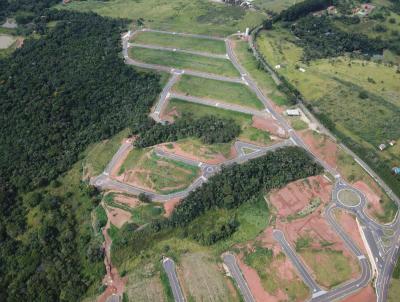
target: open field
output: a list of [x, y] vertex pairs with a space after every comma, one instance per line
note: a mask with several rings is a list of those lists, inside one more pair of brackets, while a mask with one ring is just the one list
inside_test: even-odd
[[153, 64], [166, 66], [181, 69], [187, 69], [221, 75], [231, 77], [238, 77], [239, 74], [230, 61], [226, 59], [213, 58], [185, 53], [142, 48], [134, 47], [129, 49], [130, 57], [141, 62], [149, 63]]
[[248, 281], [253, 288], [253, 291], [256, 296], [257, 300], [262, 301], [304, 301], [309, 295], [309, 290], [307, 287], [297, 275], [289, 260], [282, 252], [274, 254], [273, 250], [259, 246], [259, 242], [254, 245], [256, 246], [252, 246], [252, 251], [244, 251], [244, 260], [245, 264], [254, 270], [258, 276], [264, 292], [260, 289], [256, 290], [253, 284], [249, 282], [252, 279], [257, 282], [255, 277], [251, 278], [252, 273], [247, 269], [245, 270]]
[[183, 75], [178, 83], [173, 88], [174, 91], [194, 96], [208, 98], [249, 107], [257, 109], [263, 109], [264, 106], [254, 93], [246, 87], [248, 86], [239, 83], [225, 82], [191, 76], [187, 75]]
[[191, 0], [173, 0], [160, 2], [159, 0], [133, 1], [123, 0], [101, 1], [90, 0], [86, 1], [73, 1], [67, 5], [59, 5], [58, 8], [82, 11], [93, 11], [101, 15], [120, 18], [127, 18], [133, 20], [137, 20], [142, 18], [146, 27], [171, 31], [182, 31], [219, 36], [225, 36], [233, 33], [239, 30], [244, 31], [246, 27], [252, 27], [261, 23], [265, 17], [262, 13], [243, 9], [235, 6], [230, 6], [205, 0], [189, 1]]
[[146, 148], [148, 149], [133, 149], [130, 153], [120, 169], [118, 179], [124, 182], [130, 183], [146, 189], [165, 194], [182, 190], [189, 186], [199, 174], [199, 168], [180, 162], [160, 157], [155, 154], [152, 149]]
[[167, 34], [155, 32], [138, 32], [130, 41], [141, 44], [156, 45], [173, 48], [196, 51], [205, 52], [216, 54], [226, 54], [226, 49], [225, 42], [220, 40], [215, 40], [183, 36]]
[[0, 34], [0, 50], [2, 49], [6, 49], [12, 45], [14, 43], [15, 39], [13, 36], [2, 34]]
[[258, 86], [266, 96], [268, 96], [272, 101], [278, 105], [283, 106], [289, 105], [290, 103], [286, 96], [278, 90], [277, 86], [274, 82], [272, 78], [268, 73], [263, 70], [259, 68], [259, 64], [253, 55], [246, 41], [240, 40], [234, 40], [234, 47], [235, 53], [243, 66], [246, 69], [256, 82]]
[[149, 264], [148, 265], [135, 270], [127, 275], [128, 279], [126, 286], [125, 291], [130, 301], [146, 302], [149, 301], [168, 301], [166, 294], [164, 290], [162, 282], [160, 278], [160, 271], [156, 269], [153, 265]]
[[213, 257], [205, 253], [190, 253], [182, 256], [179, 267], [179, 276], [187, 297], [190, 297], [189, 300], [198, 301], [241, 301], [229, 280], [229, 279], [223, 275], [226, 274], [221, 266], [217, 266]]
[[388, 302], [397, 302], [400, 295], [400, 279], [398, 279], [392, 278], [388, 296]]
[[264, 10], [270, 10], [274, 12], [279, 12], [287, 8], [292, 5], [293, 5], [294, 2], [291, 0], [257, 0], [253, 1], [254, 6]]

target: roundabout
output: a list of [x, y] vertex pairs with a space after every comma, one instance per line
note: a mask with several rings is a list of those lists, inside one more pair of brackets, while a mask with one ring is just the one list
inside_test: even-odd
[[359, 194], [353, 190], [349, 189], [342, 189], [337, 192], [337, 198], [339, 202], [345, 206], [350, 207], [357, 207], [361, 202], [361, 198]]

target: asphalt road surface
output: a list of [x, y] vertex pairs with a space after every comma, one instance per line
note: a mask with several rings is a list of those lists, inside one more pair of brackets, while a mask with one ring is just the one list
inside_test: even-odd
[[[337, 198], [332, 198], [336, 205], [356, 214], [363, 228], [363, 233], [372, 255], [371, 261], [376, 264], [376, 287], [378, 302], [382, 302], [386, 300], [388, 287], [395, 262], [399, 254], [400, 228], [400, 219], [398, 214], [394, 222], [383, 226], [370, 219], [363, 211], [366, 203], [365, 196], [359, 192], [362, 200], [360, 204], [354, 207], [349, 207], [340, 202]], [[335, 177], [336, 181], [335, 191], [343, 187], [357, 191], [342, 180], [340, 174], [323, 160], [317, 157], [290, 126], [283, 117], [274, 110], [271, 100], [262, 93], [255, 82], [240, 64], [233, 51], [229, 37], [225, 39], [211, 37], [218, 40], [225, 40], [229, 59], [241, 74], [241, 78], [232, 78], [190, 70], [177, 70], [169, 67], [138, 62], [128, 57], [128, 42], [130, 35], [123, 36], [123, 53], [126, 63], [140, 67], [181, 74], [187, 74], [216, 80], [243, 83], [249, 86], [263, 103], [268, 111], [281, 125], [290, 136], [290, 141], [303, 148], [331, 174]], [[314, 293], [312, 301], [330, 301], [342, 298], [365, 286], [370, 282], [372, 275], [368, 260], [364, 255], [359, 255], [357, 248], [350, 238], [346, 236], [338, 225], [328, 217], [327, 219], [352, 251], [358, 257], [362, 270], [361, 276], [356, 280], [343, 284], [328, 292], [322, 291], [304, 268], [297, 256], [284, 239], [283, 235], [278, 231], [274, 233], [286, 252]], [[351, 154], [355, 159], [382, 187], [393, 200], [400, 206], [400, 200], [376, 174], [348, 148], [344, 146], [345, 150]], [[393, 230], [392, 244], [384, 254], [384, 248], [380, 238], [386, 229]], [[242, 154], [232, 162], [240, 162], [250, 159], [252, 155], [258, 156], [268, 151], [263, 149], [246, 155]], [[92, 181], [100, 187], [108, 181], [113, 181], [105, 173]], [[206, 179], [203, 174], [195, 183], [185, 191], [176, 194], [186, 194], [203, 183]], [[161, 33], [202, 38], [211, 38], [207, 36], [151, 30], [147, 30]], [[125, 190], [128, 185], [120, 183], [114, 184], [114, 188]], [[238, 285], [244, 297], [246, 296], [246, 288]], [[129, 188], [128, 192], [140, 191], [140, 188]], [[166, 100], [169, 89], [165, 89], [167, 95], [162, 97], [161, 102]], [[254, 49], [251, 38], [250, 46]], [[209, 105], [218, 107], [215, 103]], [[333, 196], [338, 193], [334, 191]]]
[[175, 268], [175, 264], [173, 260], [169, 258], [165, 258], [163, 261], [163, 267], [167, 275], [174, 298], [176, 302], [184, 302], [185, 300], [182, 290], [179, 283]]
[[235, 256], [230, 253], [227, 253], [223, 254], [223, 260], [226, 266], [227, 266], [232, 277], [235, 281], [242, 295], [245, 302], [255, 302], [255, 299], [254, 299], [246, 281], [243, 276], [239, 267], [237, 264]]

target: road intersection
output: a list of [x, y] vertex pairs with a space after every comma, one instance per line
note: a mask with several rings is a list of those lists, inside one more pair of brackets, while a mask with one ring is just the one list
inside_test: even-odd
[[[384, 225], [379, 224], [369, 217], [364, 211], [366, 204], [366, 196], [344, 181], [336, 170], [314, 154], [280, 114], [276, 112], [270, 99], [263, 94], [255, 82], [247, 72], [240, 64], [233, 50], [231, 36], [224, 39], [199, 35], [144, 29], [140, 31], [151, 31], [174, 35], [187, 36], [208, 39], [225, 40], [228, 58], [240, 73], [242, 78], [232, 78], [190, 70], [179, 70], [164, 66], [138, 62], [129, 57], [127, 48], [138, 45], [128, 42], [135, 32], [124, 35], [122, 40], [124, 60], [127, 64], [150, 69], [168, 72], [172, 75], [162, 92], [160, 98], [151, 115], [157, 122], [162, 122], [159, 115], [170, 97], [182, 98], [187, 101], [247, 113], [254, 115], [261, 114], [270, 115], [289, 133], [290, 139], [269, 147], [262, 147], [241, 142], [236, 142], [235, 147], [240, 152], [238, 157], [223, 164], [240, 163], [286, 145], [297, 145], [303, 148], [335, 178], [335, 184], [332, 193], [332, 202], [326, 209], [327, 219], [332, 227], [359, 261], [361, 269], [361, 274], [359, 278], [340, 285], [329, 291], [321, 288], [308, 273], [307, 269], [286, 240], [283, 233], [279, 230], [274, 230], [274, 237], [281, 245], [285, 253], [291, 260], [301, 276], [313, 293], [311, 301], [332, 301], [341, 299], [347, 296], [368, 284], [374, 276], [378, 302], [386, 300], [390, 279], [396, 260], [399, 255], [400, 225], [400, 219], [398, 215], [392, 223]], [[220, 102], [177, 94], [171, 92], [172, 86], [179, 80], [179, 76], [184, 73], [191, 75], [210, 79], [240, 83], [248, 86], [258, 97], [265, 106], [266, 110], [262, 111], [253, 110], [236, 105], [224, 103], [222, 107]], [[103, 173], [90, 181], [96, 186], [102, 189], [112, 189], [121, 190], [132, 194], [147, 193], [153, 200], [164, 201], [178, 197], [182, 198], [201, 185], [211, 176], [220, 171], [221, 165], [209, 165], [199, 162], [190, 162], [201, 167], [202, 174], [193, 184], [183, 191], [168, 195], [160, 195], [111, 179], [109, 174], [119, 157], [129, 148], [123, 145], [113, 158]], [[356, 215], [368, 253], [368, 258], [364, 255], [333, 218], [332, 211], [336, 208], [341, 208]], [[232, 254], [226, 254], [223, 258], [238, 286], [246, 302], [254, 300]], [[351, 206], [339, 199], [338, 192], [345, 189], [352, 191], [360, 197], [360, 201], [357, 205]], [[370, 173], [394, 201], [400, 206], [400, 200], [366, 164], [359, 159], [360, 165]], [[384, 246], [381, 239], [387, 231], [393, 231], [389, 248]], [[182, 161], [188, 160], [156, 149], [157, 155], [168, 157]], [[145, 47], [170, 51], [168, 48], [146, 45]], [[243, 151], [243, 147], [256, 150], [248, 155]], [[183, 296], [177, 298], [174, 293], [175, 301], [183, 301]], [[250, 38], [250, 46], [254, 48], [253, 42]], [[177, 49], [171, 49], [174, 51], [184, 51]], [[349, 150], [351, 155], [356, 158], [353, 153]]]

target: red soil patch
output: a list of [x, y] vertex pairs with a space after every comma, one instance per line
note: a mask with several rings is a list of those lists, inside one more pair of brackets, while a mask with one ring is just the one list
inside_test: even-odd
[[108, 206], [107, 209], [107, 216], [110, 222], [117, 227], [120, 228], [127, 222], [129, 222], [131, 219], [132, 214], [119, 208], [111, 207]]
[[269, 199], [272, 204], [278, 210], [278, 216], [286, 216], [295, 214], [307, 206], [313, 198], [320, 198], [325, 203], [329, 202], [332, 188], [332, 184], [327, 179], [319, 175], [317, 176], [310, 177], [305, 180], [298, 180], [287, 185], [283, 188], [270, 194]]
[[114, 200], [117, 202], [128, 206], [134, 208], [140, 205], [141, 202], [135, 197], [131, 196], [121, 195], [123, 194], [119, 194], [114, 196]]
[[342, 302], [376, 302], [377, 300], [376, 294], [374, 290], [371, 285], [368, 285], [368, 286], [359, 291], [351, 296], [344, 299]]
[[[279, 289], [280, 294], [272, 295], [265, 291], [262, 285], [260, 277], [258, 275], [257, 271], [252, 268], [248, 266], [237, 256], [237, 261], [239, 266], [248, 285], [252, 294], [256, 301], [265, 302], [263, 301], [273, 302], [277, 302], [283, 299], [285, 299], [285, 295]], [[284, 295], [282, 298], [282, 294]]]
[[116, 268], [112, 265], [111, 260], [110, 247], [111, 249], [112, 240], [108, 234], [108, 230], [110, 227], [110, 220], [108, 220], [107, 225], [103, 228], [102, 232], [105, 239], [103, 246], [104, 251], [105, 255], [104, 262], [106, 269], [106, 274], [103, 280], [103, 284], [107, 286], [106, 290], [98, 297], [97, 302], [106, 302], [107, 298], [114, 294], [122, 296], [127, 280], [127, 277], [121, 278]]
[[182, 200], [179, 198], [175, 198], [168, 201], [163, 204], [165, 213], [164, 215], [165, 217], [169, 217], [172, 213], [175, 208], [175, 206]]
[[[157, 146], [165, 152], [175, 154], [182, 157], [197, 161], [200, 161], [209, 164], [219, 164], [224, 162], [228, 159], [232, 158], [236, 156], [236, 151], [234, 147], [232, 145], [229, 157], [227, 159], [223, 154], [219, 153], [216, 153], [212, 155], [211, 154], [206, 156], [198, 156], [192, 153], [186, 151], [182, 149], [179, 143], [168, 143], [169, 147], [166, 146], [167, 144]], [[202, 152], [207, 152], [207, 147], [204, 146], [203, 148]]]
[[288, 136], [285, 130], [279, 125], [277, 121], [270, 117], [263, 118], [258, 116], [253, 116], [252, 121], [253, 119], [253, 122], [252, 126], [256, 128], [261, 130], [265, 130], [276, 136], [277, 136], [281, 138], [287, 138]]
[[368, 214], [372, 214], [375, 212], [382, 214], [384, 211], [380, 203], [380, 196], [369, 186], [364, 182], [362, 181], [358, 181], [353, 184], [354, 187], [364, 193], [367, 199], [369, 205], [371, 205], [371, 208], [367, 209]]
[[367, 252], [363, 241], [354, 215], [342, 210], [336, 210], [335, 212], [336, 218], [337, 220], [344, 230], [351, 238], [357, 245], [366, 256]]
[[337, 156], [339, 150], [337, 144], [326, 136], [315, 136], [312, 131], [300, 131], [298, 133], [313, 153], [332, 167], [335, 168], [337, 167]]

